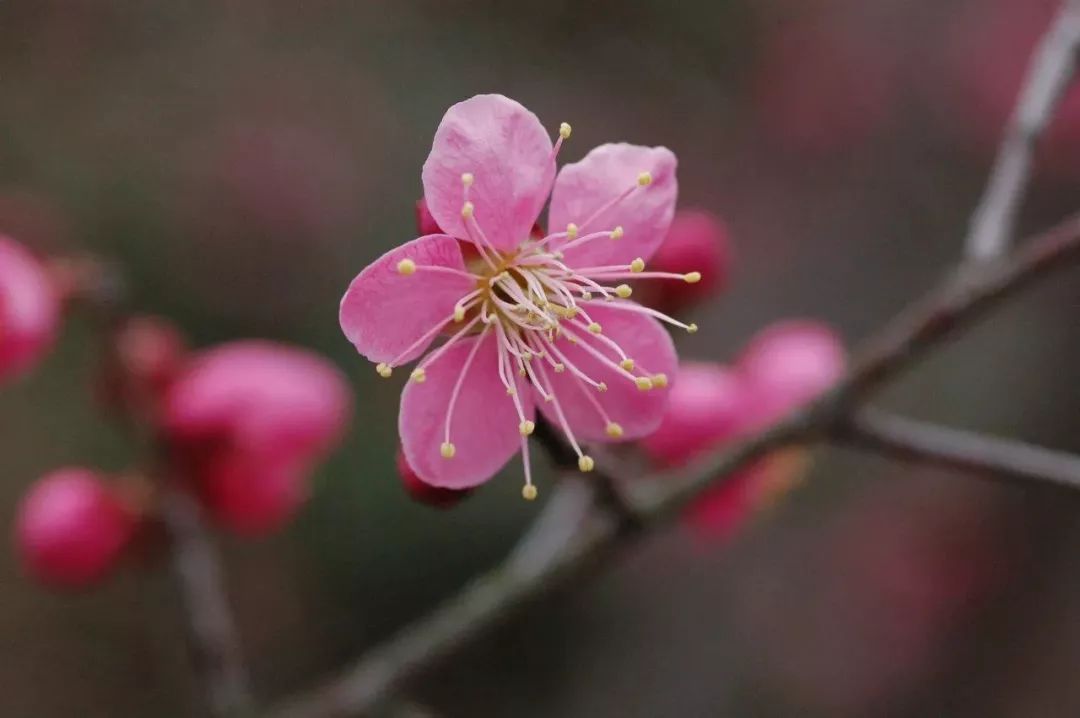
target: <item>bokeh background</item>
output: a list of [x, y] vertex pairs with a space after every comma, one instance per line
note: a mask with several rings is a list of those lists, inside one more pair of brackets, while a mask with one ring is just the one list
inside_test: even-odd
[[[236, 337], [273, 337], [322, 351], [351, 375], [358, 413], [343, 447], [318, 475], [314, 499], [287, 531], [254, 542], [221, 535], [232, 595], [259, 697], [269, 701], [311, 684], [501, 559], [541, 506], [520, 501], [518, 479], [493, 482], [454, 511], [436, 512], [408, 500], [393, 470], [398, 379], [382, 382], [339, 334], [336, 304], [351, 277], [379, 253], [412, 236], [420, 167], [444, 109], [476, 92], [499, 91], [524, 103], [554, 130], [563, 119], [575, 127], [563, 161], [613, 139], [669, 146], [680, 156], [681, 206], [713, 210], [729, 225], [737, 259], [729, 291], [693, 316], [703, 331], [680, 340], [684, 356], [725, 362], [763, 324], [789, 316], [824, 318], [855, 344], [958, 261], [963, 234], [1029, 50], [1055, 4], [1044, 0], [665, 0], [517, 3], [486, 0], [140, 2], [130, 0], [9, 0], [0, 5], [0, 227], [42, 251], [94, 251], [121, 263], [138, 306], [175, 318], [198, 346]], [[704, 541], [680, 526], [651, 538], [600, 576], [557, 592], [411, 683], [412, 695], [447, 716], [1072, 716], [1080, 712], [1080, 498], [1052, 489], [1010, 486], [832, 449], [821, 451], [806, 481], [727, 543]], [[171, 577], [162, 565], [124, 572], [101, 589], [68, 596], [47, 592], [24, 579], [9, 551], [0, 553], [0, 706], [4, 716], [185, 716], [197, 708]], [[926, 362], [883, 397], [882, 404], [915, 415], [1079, 451], [1080, 286], [1074, 273], [1036, 289]], [[121, 470], [132, 462], [133, 446], [93, 405], [99, 351], [88, 325], [69, 321], [61, 347], [33, 377], [0, 393], [0, 525], [9, 530], [17, 497], [37, 475], [68, 462]], [[1076, 90], [1051, 135], [1022, 225], [1033, 230], [1075, 209], [1080, 184], [1080, 96]], [[542, 497], [553, 474], [542, 468]]]

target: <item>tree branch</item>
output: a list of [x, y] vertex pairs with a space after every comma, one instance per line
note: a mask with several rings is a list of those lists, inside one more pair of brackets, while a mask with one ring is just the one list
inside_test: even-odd
[[174, 571], [187, 615], [188, 642], [197, 670], [201, 673], [207, 696], [208, 708], [213, 716], [233, 718], [250, 715], [253, 705], [238, 635], [228, 605], [218, 558], [201, 520], [199, 507], [185, 491], [166, 484], [163, 489], [162, 517], [173, 543], [172, 556]]
[[[971, 272], [956, 273], [874, 337], [858, 355], [848, 376], [828, 394], [768, 429], [679, 474], [642, 483], [627, 499], [630, 513], [643, 529], [650, 529], [671, 519], [704, 490], [753, 460], [783, 446], [825, 438], [838, 430], [852, 407], [909, 366], [928, 349], [945, 341], [1008, 297], [1044, 275], [1080, 261], [1080, 218], [1080, 214], [1030, 241], [1012, 256], [987, 262]], [[592, 563], [605, 559], [643, 531], [622, 531], [623, 521], [608, 511], [579, 532], [559, 554], [537, 569], [524, 570], [511, 560], [470, 584], [459, 594], [311, 692], [293, 699], [272, 714], [273, 718], [338, 718], [365, 713], [391, 695], [405, 680], [514, 610]]]
[[853, 416], [838, 432], [836, 438], [856, 446], [902, 458], [927, 462], [978, 473], [989, 473], [1004, 478], [1023, 482], [1038, 481], [1080, 490], [1080, 456], [1044, 448], [1009, 439], [993, 437], [905, 418], [874, 410], [862, 410]]
[[972, 219], [966, 243], [966, 254], [970, 260], [981, 261], [996, 257], [1005, 251], [1012, 239], [1020, 206], [1030, 179], [1034, 151], [1039, 140], [1054, 117], [1054, 113], [1074, 74], [1077, 54], [1080, 49], [1080, 0], [1064, 0], [1052, 24], [1043, 37], [1028, 69], [1018, 102], [1010, 119], [986, 188]]

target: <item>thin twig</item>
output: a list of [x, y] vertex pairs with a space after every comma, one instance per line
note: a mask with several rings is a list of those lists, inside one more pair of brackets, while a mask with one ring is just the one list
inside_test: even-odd
[[986, 473], [1026, 483], [1037, 481], [1080, 490], [1080, 457], [1010, 439], [986, 436], [976, 433], [914, 420], [874, 410], [862, 410], [849, 419], [836, 438], [867, 449], [904, 458], [933, 463], [978, 473]]
[[1058, 13], [1043, 37], [1027, 71], [1019, 99], [1011, 117], [986, 188], [972, 219], [965, 251], [969, 260], [982, 261], [998, 256], [1004, 252], [1012, 240], [1019, 210], [1030, 179], [1034, 152], [1038, 141], [1052, 121], [1056, 109], [1074, 74], [1077, 54], [1080, 49], [1080, 0], [1064, 0]]
[[[631, 513], [645, 530], [667, 522], [706, 489], [748, 463], [782, 446], [815, 441], [836, 431], [849, 411], [869, 394], [908, 367], [928, 349], [947, 340], [1012, 294], [1051, 271], [1080, 262], [1080, 219], [1080, 214], [1028, 242], [1012, 256], [988, 262], [972, 272], [956, 273], [872, 339], [854, 363], [850, 374], [833, 390], [795, 414], [681, 474], [646, 482], [628, 499]], [[592, 563], [608, 557], [643, 531], [621, 531], [621, 521], [608, 514], [608, 520], [595, 520], [539, 571], [524, 571], [509, 562], [473, 582], [464, 591], [307, 694], [295, 697], [271, 715], [275, 718], [340, 718], [366, 713], [393, 693], [405, 680], [520, 606]]]
[[172, 541], [172, 560], [187, 616], [187, 626], [190, 649], [206, 690], [209, 711], [216, 717], [232, 718], [249, 715], [253, 706], [237, 631], [229, 608], [218, 557], [203, 525], [198, 505], [187, 493], [177, 487], [164, 486], [162, 502], [162, 516]]

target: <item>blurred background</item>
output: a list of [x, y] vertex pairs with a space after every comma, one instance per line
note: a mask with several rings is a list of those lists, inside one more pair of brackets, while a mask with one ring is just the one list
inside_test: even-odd
[[[258, 696], [267, 701], [310, 685], [500, 560], [541, 506], [520, 501], [518, 465], [451, 512], [434, 511], [409, 501], [394, 471], [399, 380], [381, 381], [339, 333], [336, 304], [353, 274], [388, 248], [413, 237], [419, 171], [445, 108], [477, 92], [500, 92], [521, 101], [554, 130], [565, 119], [575, 130], [560, 159], [573, 162], [598, 143], [621, 140], [670, 146], [679, 156], [680, 205], [714, 211], [730, 228], [736, 263], [726, 294], [692, 314], [703, 331], [680, 339], [683, 357], [727, 362], [759, 327], [784, 317], [816, 317], [833, 324], [853, 346], [953, 265], [1028, 54], [1056, 4], [1048, 0], [667, 0], [507, 3], [492, 0], [80, 2], [10, 0], [0, 5], [0, 228], [43, 252], [93, 251], [124, 266], [137, 306], [175, 318], [199, 346], [237, 337], [267, 337], [311, 347], [334, 360], [354, 382], [358, 413], [342, 448], [317, 476], [314, 498], [288, 530], [254, 542], [221, 535], [231, 592]], [[1016, 487], [828, 448], [819, 452], [807, 480], [726, 542], [708, 541], [681, 526], [651, 537], [601, 576], [557, 592], [411, 683], [411, 695], [447, 716], [1074, 716], [1080, 712], [1080, 553], [1080, 498], [1054, 489]], [[102, 588], [70, 595], [51, 593], [22, 578], [10, 550], [0, 553], [0, 709], [5, 716], [185, 716], [197, 706], [174, 587], [165, 565], [124, 572]], [[934, 356], [887, 393], [881, 404], [910, 414], [1077, 451], [1080, 282], [1069, 274], [1038, 288]], [[16, 499], [35, 477], [55, 466], [77, 462], [122, 471], [134, 455], [126, 435], [100, 418], [91, 395], [99, 357], [90, 327], [76, 319], [42, 370], [0, 393], [0, 517], [10, 527]], [[1038, 229], [1077, 209], [1080, 184], [1080, 89], [1071, 94], [1045, 148], [1022, 226]], [[554, 475], [541, 465], [541, 498]]]

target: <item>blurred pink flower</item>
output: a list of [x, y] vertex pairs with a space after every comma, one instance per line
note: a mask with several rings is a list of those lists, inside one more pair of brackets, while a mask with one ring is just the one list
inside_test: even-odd
[[[677, 195], [676, 158], [669, 150], [622, 144], [603, 145], [556, 174], [555, 158], [571, 127], [563, 123], [554, 146], [536, 116], [506, 96], [484, 94], [452, 106], [441, 122], [422, 174], [426, 206], [442, 233], [423, 236], [385, 254], [356, 277], [341, 302], [340, 319], [344, 333], [382, 375], [420, 356], [441, 331], [454, 333], [414, 370], [402, 396], [399, 429], [406, 461], [425, 482], [443, 488], [466, 489], [485, 482], [520, 449], [525, 458], [525, 497], [536, 497], [529, 469], [527, 436], [534, 430], [535, 405], [566, 434], [585, 472], [595, 466], [578, 441], [622, 441], [645, 436], [658, 425], [677, 366], [673, 344], [657, 318], [690, 330], [696, 329], [629, 301], [630, 286], [613, 283], [637, 277], [694, 282], [701, 276], [642, 271], [670, 227]], [[530, 235], [550, 192], [551, 234], [538, 239]]]
[[682, 274], [694, 271], [700, 272], [702, 281], [692, 284], [681, 282], [667, 282], [650, 286], [648, 294], [651, 303], [667, 312], [675, 312], [694, 305], [721, 291], [726, 286], [731, 270], [731, 250], [727, 228], [719, 218], [706, 211], [690, 210], [676, 213], [667, 236], [650, 263], [654, 270]]
[[0, 383], [22, 374], [39, 361], [55, 340], [60, 320], [61, 299], [45, 267], [25, 248], [10, 238], [0, 235]]
[[137, 524], [135, 515], [92, 470], [81, 468], [66, 468], [56, 470], [37, 481], [23, 498], [17, 510], [15, 537], [17, 553], [26, 571], [36, 579], [52, 586], [74, 588], [88, 585], [100, 579], [111, 569], [115, 567]]
[[315, 354], [289, 346], [262, 341], [236, 341], [203, 352], [174, 380], [163, 401], [162, 422], [164, 433], [208, 507], [222, 523], [235, 530], [248, 533], [264, 532], [282, 525], [302, 503], [307, 494], [306, 479], [313, 466], [339, 441], [351, 413], [350, 390], [343, 376], [330, 362]]
[[[842, 375], [846, 362], [843, 346], [833, 331], [823, 324], [806, 320], [789, 320], [770, 325], [750, 340], [735, 368], [696, 362], [681, 362], [678, 381], [671, 390], [669, 402], [658, 429], [641, 441], [642, 448], [659, 465], [678, 466], [762, 428], [828, 389]], [[789, 486], [805, 465], [805, 456], [799, 449], [775, 453], [739, 471], [699, 498], [687, 511], [687, 521], [706, 538], [724, 540], [731, 536], [749, 513]]]

